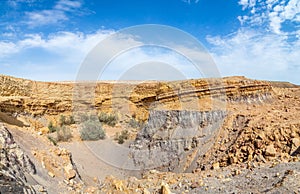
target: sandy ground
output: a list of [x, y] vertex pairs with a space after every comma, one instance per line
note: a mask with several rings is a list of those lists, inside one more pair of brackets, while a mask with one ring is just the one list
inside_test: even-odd
[[[109, 140], [103, 140], [105, 141], [87, 142], [78, 142], [60, 143], [59, 145], [64, 148], [68, 149], [72, 154], [72, 158], [83, 181], [88, 184], [94, 184], [95, 177], [99, 180], [104, 180], [106, 177], [111, 175], [118, 178], [123, 179], [129, 176], [135, 176], [140, 177], [140, 173], [138, 171], [134, 171], [126, 170], [115, 167], [122, 163], [122, 160], [118, 160], [118, 157], [123, 158], [123, 159], [128, 157], [120, 155], [125, 154], [121, 152], [123, 148], [116, 149], [115, 145], [113, 149]], [[105, 155], [116, 156], [114, 157], [106, 157], [111, 159], [114, 158], [116, 163], [107, 161], [105, 159]], [[101, 158], [102, 155], [104, 158]]]

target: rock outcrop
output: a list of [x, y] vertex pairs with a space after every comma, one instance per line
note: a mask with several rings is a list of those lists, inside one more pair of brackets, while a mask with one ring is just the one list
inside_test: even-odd
[[269, 82], [248, 79], [244, 77], [232, 77], [220, 79], [201, 79], [180, 81], [162, 82], [155, 81], [139, 83], [137, 82], [99, 82], [95, 83], [45, 82], [40, 82], [21, 79], [5, 76], [0, 76], [0, 111], [8, 113], [28, 113], [34, 115], [40, 115], [47, 114], [54, 115], [76, 111], [79, 109], [85, 110], [86, 108], [104, 112], [119, 111], [126, 112], [123, 114], [130, 114], [141, 120], [147, 120], [149, 115], [148, 110], [153, 109], [190, 110], [196, 110], [207, 111], [225, 101], [230, 102], [245, 102], [249, 103], [256, 102], [261, 102], [271, 98], [273, 91]]
[[12, 136], [8, 130], [0, 123], [0, 193], [5, 193], [9, 192], [16, 193], [24, 193], [22, 192], [31, 193], [35, 193], [35, 189], [27, 183], [26, 174], [35, 174], [35, 167], [27, 155], [24, 154], [24, 153], [15, 142]]
[[182, 172], [195, 168], [195, 160], [200, 156], [206, 153], [215, 140], [218, 134], [220, 128], [226, 115], [226, 111], [208, 111], [204, 112], [194, 111], [178, 111], [175, 110], [171, 111], [161, 110], [159, 111], [150, 111], [150, 115], [146, 125], [137, 135], [135, 142], [130, 146], [132, 150], [132, 154], [135, 164], [143, 169], [157, 169], [165, 171]]

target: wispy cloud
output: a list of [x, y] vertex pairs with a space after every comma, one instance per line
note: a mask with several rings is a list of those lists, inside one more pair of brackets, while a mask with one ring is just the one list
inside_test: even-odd
[[238, 17], [242, 25], [247, 24], [259, 26], [265, 24], [271, 32], [278, 34], [294, 34], [295, 32], [290, 30], [285, 32], [282, 28], [286, 21], [287, 22], [296, 23], [300, 23], [300, 0], [291, 0], [287, 1], [283, 0], [269, 0], [265, 1], [255, 0], [240, 0], [238, 4], [242, 5], [243, 10], [247, 10], [250, 11], [249, 14]]
[[102, 30], [94, 33], [86, 34], [79, 32], [70, 32], [64, 31], [55, 33], [48, 36], [44, 36], [41, 34], [27, 34], [24, 38], [14, 42], [4, 41], [0, 41], [0, 64], [1, 74], [5, 74], [40, 80], [69, 80], [75, 78], [77, 69], [89, 51], [100, 41], [113, 32], [109, 30]]
[[194, 2], [195, 3], [197, 3], [201, 0], [181, 0], [184, 2], [190, 4]]
[[258, 79], [281, 80], [288, 80], [295, 83], [300, 83], [299, 75], [300, 71], [300, 55], [298, 54], [300, 49], [300, 41], [288, 42], [285, 36], [269, 33], [269, 34], [258, 32], [254, 30], [244, 29], [240, 29], [239, 31], [229, 36], [225, 37], [215, 36], [217, 37], [207, 37], [207, 40], [214, 46], [211, 50], [213, 56], [223, 76], [234, 75], [244, 75], [249, 77]]
[[[1, 73], [21, 77], [39, 80], [75, 80], [78, 69], [89, 52], [102, 40], [106, 38], [115, 31], [108, 30], [101, 30], [90, 34], [85, 34], [81, 32], [71, 32], [65, 31], [56, 33], [45, 37], [40, 34], [28, 34], [22, 39], [16, 42], [0, 42], [0, 65]], [[104, 74], [101, 74], [101, 79], [174, 79], [197, 78], [202, 76], [197, 67], [193, 65], [190, 61], [180, 54], [165, 48], [155, 47], [144, 47], [127, 50], [127, 45], [132, 45], [136, 43], [143, 45], [143, 43], [130, 36], [118, 36], [106, 43], [105, 52], [97, 53], [97, 58], [92, 65], [99, 66], [102, 62], [102, 58], [113, 55], [112, 60], [106, 68]], [[202, 54], [195, 51], [191, 48], [182, 48], [174, 47], [174, 49], [183, 50], [191, 56]], [[121, 52], [116, 55], [115, 51], [124, 47], [126, 52]], [[88, 78], [91, 79], [91, 74], [87, 74]], [[89, 71], [96, 72], [93, 68]], [[200, 58], [206, 59], [205, 56]]]
[[32, 4], [36, 2], [36, 0], [8, 0], [7, 3], [10, 7], [14, 8], [18, 8], [20, 4], [25, 3], [28, 5], [26, 6], [31, 6]]
[[14, 43], [10, 42], [0, 42], [0, 57], [4, 57], [10, 55], [11, 55], [18, 52], [17, 44], [16, 46]]
[[61, 0], [55, 5], [54, 9], [55, 8], [56, 10], [69, 11], [73, 11], [73, 10], [81, 7], [82, 5], [83, 4], [79, 1], [62, 0]]
[[[246, 14], [238, 17], [241, 23], [241, 28], [234, 33], [227, 36], [208, 36], [207, 40], [212, 46], [210, 50], [223, 76], [234, 75], [244, 75], [253, 78], [262, 79], [291, 81], [300, 85], [299, 73], [300, 75], [300, 57], [299, 53], [300, 47], [300, 30], [292, 27], [300, 24], [299, 18], [300, 12], [300, 0], [294, 0], [285, 1], [281, 0], [268, 0], [264, 1], [258, 0], [240, 0], [239, 3]], [[287, 22], [291, 24], [289, 29], [284, 28]]]
[[57, 23], [69, 20], [68, 13], [73, 13], [77, 11], [82, 5], [81, 1], [60, 0], [54, 5], [55, 6], [51, 9], [43, 10], [28, 12], [25, 13], [25, 23], [31, 27], [53, 24], [57, 24]]
[[68, 18], [65, 14], [64, 12], [57, 10], [42, 10], [44, 11], [32, 12], [28, 12], [26, 13], [27, 19], [26, 23], [31, 27], [39, 26], [44, 25], [55, 24], [59, 22], [68, 20]]

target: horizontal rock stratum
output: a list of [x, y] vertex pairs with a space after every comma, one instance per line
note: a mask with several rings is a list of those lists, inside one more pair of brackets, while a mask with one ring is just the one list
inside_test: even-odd
[[90, 109], [106, 112], [117, 111], [121, 111], [127, 114], [134, 115], [137, 119], [144, 120], [148, 119], [148, 109], [155, 109], [188, 110], [205, 110], [218, 109], [218, 106], [224, 108], [224, 102], [244, 102], [263, 101], [272, 97], [273, 91], [270, 83], [266, 81], [251, 80], [244, 77], [231, 77], [216, 79], [198, 79], [178, 81], [167, 81], [131, 82], [103, 81], [95, 83], [91, 82], [82, 82], [78, 83], [64, 82], [44, 82], [34, 81], [5, 76], [0, 76], [0, 111], [8, 113], [29, 113], [33, 115], [41, 115], [46, 114], [55, 115], [74, 111]]

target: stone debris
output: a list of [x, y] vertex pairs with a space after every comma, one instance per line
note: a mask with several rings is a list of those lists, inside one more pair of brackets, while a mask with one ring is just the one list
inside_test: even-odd
[[266, 147], [265, 154], [267, 156], [275, 157], [277, 152], [276, 153], [276, 148], [275, 150], [274, 145], [270, 145]]
[[168, 184], [164, 183], [162, 183], [161, 186], [161, 194], [172, 194], [172, 192], [171, 192]]
[[217, 162], [212, 165], [212, 169], [216, 170], [219, 169], [220, 169], [220, 165], [219, 162]]
[[73, 169], [73, 165], [70, 163], [68, 164], [64, 167], [65, 177], [69, 180], [73, 179], [73, 177], [74, 179], [76, 175], [76, 171]]

